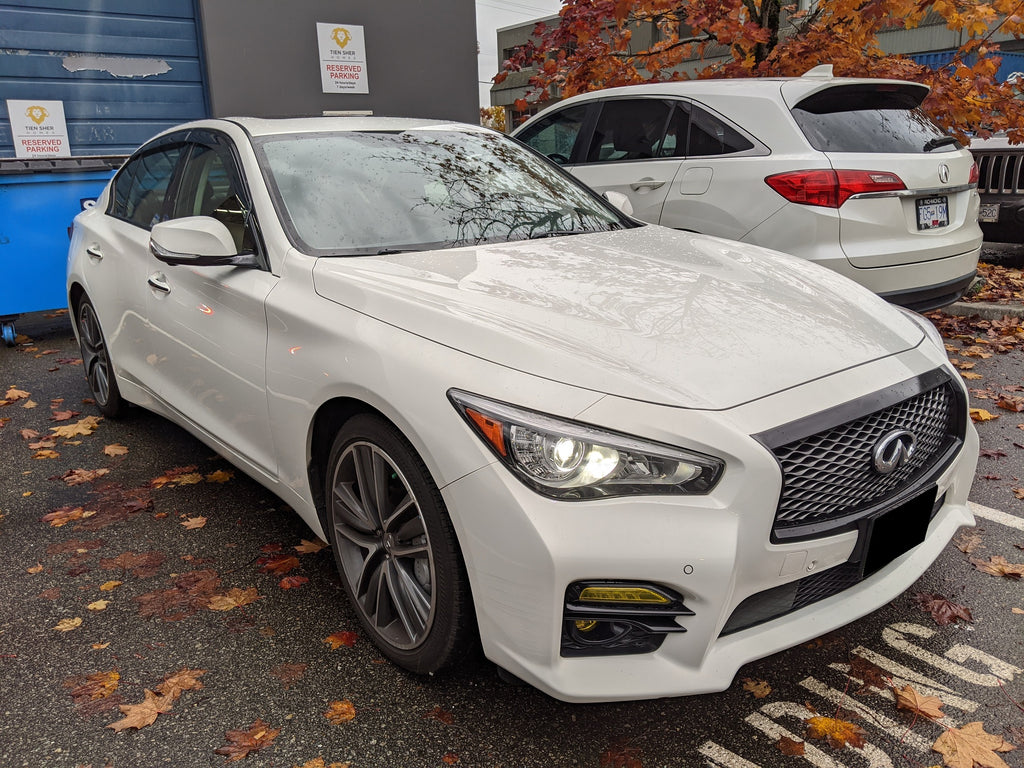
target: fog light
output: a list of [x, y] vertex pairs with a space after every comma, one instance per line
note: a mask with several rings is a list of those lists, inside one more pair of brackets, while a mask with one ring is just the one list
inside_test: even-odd
[[575, 623], [575, 627], [577, 631], [585, 633], [592, 631], [597, 625], [597, 621], [591, 620], [577, 620]]
[[651, 589], [643, 587], [593, 586], [587, 586], [581, 592], [577, 600], [588, 602], [607, 602], [645, 604], [667, 604], [671, 602], [669, 598]]

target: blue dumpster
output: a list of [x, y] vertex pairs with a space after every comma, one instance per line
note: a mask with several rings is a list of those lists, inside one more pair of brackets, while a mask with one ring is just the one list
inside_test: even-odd
[[105, 156], [58, 159], [0, 159], [0, 330], [3, 339], [10, 347], [15, 339], [14, 320], [21, 313], [67, 307], [66, 282], [66, 267], [69, 227], [75, 215], [93, 202], [125, 158], [121, 156]]

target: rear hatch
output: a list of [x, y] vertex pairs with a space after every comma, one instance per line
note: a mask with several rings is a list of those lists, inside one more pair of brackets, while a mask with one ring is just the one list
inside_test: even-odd
[[970, 186], [973, 163], [972, 154], [939, 129], [919, 107], [929, 90], [923, 85], [896, 81], [825, 80], [815, 87], [802, 78], [783, 85], [783, 95], [796, 121], [811, 146], [825, 154], [835, 171], [848, 180], [854, 193], [839, 206], [840, 245], [854, 267], [867, 268], [923, 262], [961, 254], [980, 246], [981, 234], [977, 224], [977, 197]]

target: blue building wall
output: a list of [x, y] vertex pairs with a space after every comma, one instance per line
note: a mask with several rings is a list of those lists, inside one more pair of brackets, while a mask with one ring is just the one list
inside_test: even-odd
[[155, 133], [184, 121], [206, 117], [209, 110], [195, 0], [30, 0], [16, 3], [0, 3], [0, 158], [15, 157], [6, 105], [6, 99], [63, 100], [73, 156], [128, 154]]

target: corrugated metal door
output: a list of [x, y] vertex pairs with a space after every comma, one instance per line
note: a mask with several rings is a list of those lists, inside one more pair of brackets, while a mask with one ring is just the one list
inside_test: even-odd
[[155, 133], [181, 122], [209, 115], [195, 0], [32, 0], [28, 2], [0, 3], [0, 158], [15, 157], [5, 99], [63, 100], [73, 156], [128, 154]]

